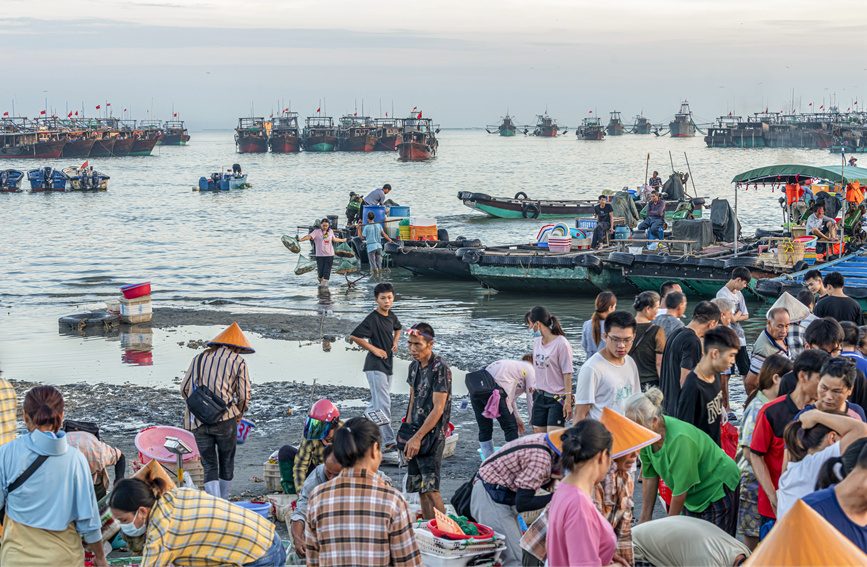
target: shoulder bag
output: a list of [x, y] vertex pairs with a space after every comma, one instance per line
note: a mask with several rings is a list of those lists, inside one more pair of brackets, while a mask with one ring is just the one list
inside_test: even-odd
[[[49, 457], [48, 455], [39, 455], [30, 465], [27, 469], [18, 476], [7, 488], [7, 495], [16, 490], [26, 482], [44, 463]], [[0, 524], [1, 526], [5, 519], [5, 504], [1, 510], [0, 508]]]
[[213, 425], [220, 422], [220, 419], [223, 415], [228, 410], [228, 406], [222, 398], [202, 383], [202, 363], [204, 353], [198, 356], [197, 367], [197, 376], [193, 384], [193, 391], [187, 399], [187, 405], [192, 415], [200, 422], [207, 425]]

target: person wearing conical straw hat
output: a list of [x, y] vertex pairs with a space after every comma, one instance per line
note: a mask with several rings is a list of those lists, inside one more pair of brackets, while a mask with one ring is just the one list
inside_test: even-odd
[[183, 426], [194, 433], [204, 470], [205, 491], [213, 496], [228, 498], [234, 471], [234, 460], [237, 441], [237, 426], [249, 406], [251, 395], [250, 379], [246, 363], [241, 355], [255, 352], [238, 325], [234, 322], [208, 344], [208, 348], [193, 359], [181, 385], [181, 393], [185, 401], [189, 400], [195, 390], [201, 388], [205, 396], [213, 395], [212, 401], [221, 401], [227, 408], [216, 417], [193, 413], [188, 403]]
[[783, 308], [789, 313], [789, 328], [786, 342], [789, 346], [789, 355], [793, 361], [799, 354], [805, 350], [805, 345], [804, 336], [806, 329], [817, 317], [811, 313], [812, 299], [812, 294], [807, 290], [801, 290], [807, 292], [806, 294], [811, 300], [809, 305], [800, 299], [793, 296], [787, 292], [783, 292], [782, 294], [773, 305], [772, 308]]

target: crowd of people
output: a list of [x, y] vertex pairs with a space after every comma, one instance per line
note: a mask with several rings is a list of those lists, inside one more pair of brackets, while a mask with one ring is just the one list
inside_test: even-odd
[[[580, 339], [587, 358], [577, 369], [572, 346], [557, 316], [541, 305], [526, 312], [528, 353], [519, 360], [497, 360], [466, 375], [468, 399], [478, 424], [482, 466], [450, 499], [456, 511], [506, 537], [502, 565], [739, 565], [774, 531], [776, 522], [802, 501], [861, 550], [867, 552], [867, 417], [867, 334], [857, 302], [843, 295], [843, 275], [809, 273], [797, 298], [785, 293], [765, 314], [765, 327], [750, 348], [741, 324], [750, 318], [742, 291], [752, 280], [748, 269], [736, 268], [715, 299], [696, 303], [686, 324], [687, 298], [677, 281], [635, 296], [631, 311], [617, 310], [617, 296], [601, 292]], [[12, 565], [83, 564], [84, 545], [93, 553], [93, 565], [106, 566], [101, 508], [109, 509], [128, 542], [139, 540], [143, 564], [284, 566], [288, 555], [271, 522], [229, 502], [238, 426], [253, 396], [244, 355], [255, 351], [234, 323], [193, 359], [180, 388], [187, 405], [183, 426], [194, 434], [204, 471], [204, 491], [178, 486], [148, 472], [126, 479], [126, 459], [120, 451], [102, 442], [91, 424], [65, 420], [63, 397], [53, 386], [39, 386], [26, 392], [22, 410], [28, 434], [16, 438], [17, 400], [11, 385], [0, 377], [0, 500], [5, 507], [0, 563]], [[306, 565], [422, 565], [422, 555], [414, 532], [416, 522], [404, 493], [418, 493], [421, 517], [428, 521], [447, 511], [441, 492], [442, 462], [452, 409], [452, 374], [448, 362], [435, 352], [436, 330], [424, 321], [405, 329], [392, 309], [396, 292], [389, 282], [374, 287], [375, 309], [351, 332], [351, 341], [367, 351], [363, 369], [371, 388], [365, 415], [343, 420], [336, 404], [321, 399], [309, 408], [301, 443], [277, 451], [285, 491], [299, 495], [289, 526], [295, 554]], [[412, 359], [406, 379], [410, 390], [408, 409], [397, 431], [392, 426], [391, 400], [394, 359], [403, 334]], [[380, 470], [384, 454], [397, 452], [408, 462], [403, 489]], [[741, 376], [747, 396], [739, 421], [732, 412], [728, 390], [734, 373]], [[497, 450], [493, 442], [494, 420], [500, 424], [506, 443]], [[666, 518], [652, 518], [658, 496], [665, 500]], [[635, 481], [641, 483], [641, 510], [633, 511]], [[526, 396], [526, 422], [517, 401]], [[523, 529], [524, 518], [538, 516]], [[114, 466], [112, 487], [107, 468]]]

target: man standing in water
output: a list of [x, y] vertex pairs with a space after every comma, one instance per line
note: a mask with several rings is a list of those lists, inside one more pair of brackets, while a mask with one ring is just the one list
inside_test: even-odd
[[[415, 433], [406, 443], [404, 452], [409, 463], [407, 469], [408, 474], [406, 488], [407, 492], [419, 492], [424, 520], [434, 519], [434, 508], [445, 514], [445, 509], [440, 491], [441, 467], [451, 409], [452, 377], [449, 365], [432, 351], [434, 340], [434, 331], [428, 323], [417, 323], [408, 332], [409, 349], [413, 360], [409, 369], [408, 383], [410, 387], [410, 397], [406, 423], [410, 427], [415, 428]], [[428, 436], [432, 436], [433, 440], [426, 443]]]

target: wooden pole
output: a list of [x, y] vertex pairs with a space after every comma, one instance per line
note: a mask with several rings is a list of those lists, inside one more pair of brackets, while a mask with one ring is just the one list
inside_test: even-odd
[[650, 153], [648, 153], [647, 156], [645, 177], [642, 183], [642, 187], [648, 183], [649, 165]]
[[688, 160], [688, 158], [686, 152], [684, 152], [684, 154], [686, 161], [691, 182], [692, 182], [693, 187], [694, 191], [694, 195], [696, 198], [698, 197], [697, 192], [696, 186], [695, 185], [694, 180]]
[[843, 193], [843, 206], [840, 231], [840, 248], [839, 252], [842, 257], [843, 245], [844, 239], [847, 204], [846, 195], [845, 168], [846, 159], [845, 156], [845, 150], [841, 150], [841, 189]]
[[734, 252], [734, 256], [737, 257], [738, 255], [738, 243], [739, 237], [738, 230], [739, 226], [738, 217], [738, 188], [736, 183], [735, 196], [735, 210], [734, 208], [735, 216], [735, 233]]

